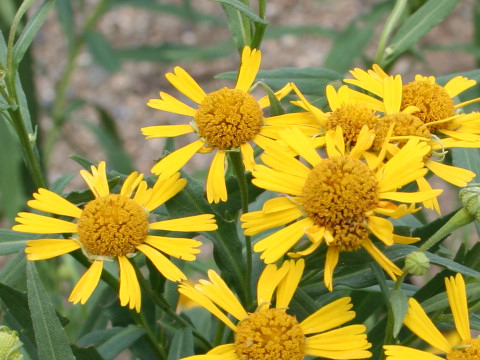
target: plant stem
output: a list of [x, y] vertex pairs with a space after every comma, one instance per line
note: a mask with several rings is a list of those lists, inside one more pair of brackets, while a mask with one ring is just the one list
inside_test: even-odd
[[[244, 214], [248, 213], [248, 187], [247, 180], [245, 174], [244, 168], [241, 157], [240, 152], [233, 151], [228, 153], [229, 154], [234, 170], [236, 176], [238, 181], [241, 198], [241, 203], [243, 215]], [[251, 240], [250, 236], [245, 236], [246, 258], [247, 263], [246, 278], [246, 294], [247, 308], [249, 308], [253, 301], [251, 288], [252, 280], [252, 247]]]
[[401, 16], [404, 11], [407, 4], [407, 0], [397, 0], [394, 7], [387, 20], [383, 29], [380, 39], [375, 61], [378, 65], [379, 64], [382, 68], [384, 65], [382, 61], [385, 57], [384, 51], [385, 51], [386, 44], [390, 35], [397, 24]]

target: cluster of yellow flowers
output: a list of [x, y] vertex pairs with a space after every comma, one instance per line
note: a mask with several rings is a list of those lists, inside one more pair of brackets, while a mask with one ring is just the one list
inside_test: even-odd
[[[26, 251], [29, 260], [47, 259], [81, 249], [93, 263], [72, 290], [69, 301], [85, 303], [98, 285], [105, 261], [118, 260], [120, 276], [119, 298], [121, 305], [140, 312], [142, 291], [130, 258], [142, 252], [166, 279], [180, 283], [179, 292], [211, 312], [235, 333], [234, 342], [215, 347], [205, 355], [192, 356], [189, 360], [243, 360], [303, 359], [306, 355], [335, 359], [364, 359], [372, 356], [364, 325], [343, 325], [355, 318], [350, 297], [343, 297], [326, 305], [300, 322], [288, 312], [288, 306], [303, 275], [306, 257], [322, 246], [327, 247], [324, 269], [324, 285], [333, 292], [335, 270], [340, 253], [365, 249], [393, 280], [404, 272], [372, 242], [371, 233], [386, 246], [414, 243], [420, 239], [395, 234], [391, 220], [419, 211], [418, 203], [441, 213], [437, 198], [443, 190], [432, 188], [426, 177], [429, 171], [454, 185], [463, 187], [476, 175], [471, 171], [441, 163], [446, 149], [456, 147], [480, 147], [480, 114], [459, 112], [466, 103], [455, 104], [454, 98], [477, 82], [458, 76], [441, 87], [434, 77], [416, 76], [415, 81], [405, 85], [399, 75], [390, 76], [377, 66], [370, 70], [352, 69], [353, 79], [344, 79], [348, 85], [325, 87], [330, 111], [325, 112], [311, 104], [293, 83], [288, 83], [274, 95], [279, 99], [294, 93], [299, 112], [266, 117], [263, 110], [271, 105], [268, 96], [257, 100], [250, 92], [260, 67], [261, 51], [245, 47], [235, 88], [224, 88], [207, 94], [184, 69], [177, 67], [165, 76], [173, 86], [197, 105], [193, 107], [164, 92], [147, 103], [151, 108], [191, 117], [189, 124], [152, 126], [141, 129], [148, 139], [171, 137], [194, 133], [198, 139], [161, 159], [151, 170], [159, 177], [151, 188], [137, 171], [127, 176], [118, 195], [110, 192], [105, 161], [80, 173], [95, 197], [81, 208], [48, 189], [39, 189], [28, 204], [31, 208], [56, 215], [52, 217], [30, 212], [19, 213], [13, 230], [41, 234], [73, 234], [68, 238], [46, 238], [29, 241]], [[216, 231], [217, 225], [213, 213], [151, 222], [150, 213], [180, 192], [187, 184], [178, 171], [196, 154], [215, 152], [206, 181], [206, 197], [211, 204], [226, 201], [228, 197], [225, 179], [227, 154], [241, 154], [245, 171], [252, 172], [254, 186], [280, 194], [265, 202], [261, 210], [243, 213], [240, 218], [246, 237], [279, 227], [253, 246], [267, 265], [258, 280], [256, 310], [250, 313], [218, 274], [210, 269], [208, 278], [195, 285], [185, 282], [188, 278], [167, 256], [194, 262], [202, 242], [195, 239], [152, 235], [153, 230], [185, 232]], [[453, 360], [479, 357], [480, 342], [471, 338], [465, 282], [461, 275], [444, 280], [460, 340], [451, 343], [439, 332], [414, 298], [404, 322], [409, 329]], [[388, 360], [443, 359], [438, 356], [403, 346], [389, 345], [384, 348]], [[263, 150], [260, 160], [255, 159], [252, 141]], [[416, 182], [418, 191], [404, 192], [404, 186]], [[274, 264], [286, 256], [291, 257], [278, 266]], [[66, 221], [57, 216], [73, 218]]]

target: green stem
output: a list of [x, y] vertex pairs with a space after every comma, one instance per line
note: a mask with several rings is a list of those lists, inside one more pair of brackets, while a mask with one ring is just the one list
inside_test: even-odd
[[397, 24], [403, 13], [405, 9], [407, 4], [407, 0], [397, 0], [394, 7], [387, 20], [384, 27], [380, 38], [379, 45], [377, 51], [375, 62], [381, 66], [383, 66], [382, 60], [385, 58], [384, 55], [386, 44], [393, 30]]
[[218, 320], [216, 330], [214, 341], [214, 346], [218, 346], [218, 345], [222, 344], [223, 337], [226, 325], [222, 321]]
[[473, 221], [474, 217], [464, 208], [462, 208], [452, 217], [425, 242], [418, 250], [424, 252], [428, 250], [439, 242], [445, 237], [451, 233], [452, 231]]
[[[244, 41], [244, 45], [250, 45], [251, 43], [251, 39], [252, 39], [250, 19], [245, 16], [239, 12], [239, 16], [241, 17], [243, 25], [244, 30], [245, 28], [244, 36], [245, 34]], [[242, 0], [242, 1], [246, 6], [250, 7], [250, 3], [249, 0]]]
[[[240, 152], [233, 151], [228, 153], [229, 154], [238, 183], [241, 196], [241, 203], [243, 215], [244, 214], [248, 213], [248, 186], [244, 168], [241, 157]], [[251, 287], [252, 281], [252, 247], [251, 240], [250, 236], [245, 236], [246, 258], [247, 263], [246, 278], [246, 293], [247, 309], [251, 306], [253, 302]]]
[[[153, 351], [159, 359], [166, 359], [166, 354], [164, 348], [159, 346], [159, 343], [144, 316], [143, 313], [138, 313], [134, 310], [131, 310], [130, 313], [138, 327], [143, 328], [146, 332], [146, 339]], [[120, 285], [118, 279], [114, 277], [111, 273], [103, 269], [101, 276], [101, 279], [104, 281], [118, 293]], [[91, 265], [90, 261], [85, 257], [81, 251], [76, 251], [71, 253], [71, 254], [76, 260], [87, 268], [89, 268]]]
[[52, 111], [53, 126], [47, 137], [45, 148], [45, 159], [49, 159], [54, 146], [60, 133], [60, 130], [67, 117], [65, 115], [65, 106], [67, 94], [67, 90], [76, 67], [76, 61], [85, 43], [85, 36], [88, 31], [93, 29], [97, 22], [108, 6], [110, 0], [103, 0], [99, 2], [86, 22], [81, 35], [76, 38], [76, 41], [68, 57], [66, 66], [62, 76], [56, 87], [56, 97], [53, 104]]
[[[256, 23], [255, 26], [255, 30], [251, 44], [251, 47], [254, 48], [259, 49], [264, 36], [264, 35], [267, 25], [265, 24]], [[259, 0], [259, 17], [264, 20], [265, 20], [266, 14], [266, 0]]]
[[167, 301], [160, 295], [153, 291], [140, 271], [134, 261], [132, 263], [136, 271], [138, 280], [141, 288], [152, 300], [157, 306], [169, 316], [182, 326], [192, 328], [192, 332], [194, 336], [198, 339], [207, 350], [212, 348], [212, 344], [186, 320], [180, 316], [173, 310], [171, 308]]

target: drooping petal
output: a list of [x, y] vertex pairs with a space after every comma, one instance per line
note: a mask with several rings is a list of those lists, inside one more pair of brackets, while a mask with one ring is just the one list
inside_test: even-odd
[[240, 149], [242, 154], [243, 163], [246, 171], [253, 171], [253, 170], [255, 163], [254, 155], [254, 151], [251, 145], [247, 142], [240, 145]]
[[458, 76], [451, 79], [445, 84], [444, 88], [445, 90], [452, 99], [464, 91], [476, 85], [476, 80], [466, 78], [462, 76]]
[[187, 184], [187, 180], [180, 177], [180, 173], [174, 173], [171, 177], [165, 178], [158, 178], [155, 184], [151, 189], [150, 195], [148, 199], [145, 203], [141, 203], [147, 210], [152, 211], [180, 192]]
[[198, 84], [182, 67], [176, 66], [174, 69], [174, 73], [168, 73], [165, 75], [167, 79], [176, 89], [189, 98], [199, 104], [200, 104], [207, 94], [204, 91]]
[[76, 233], [78, 228], [77, 224], [67, 221], [46, 216], [33, 213], [24, 212], [20, 212], [14, 220], [21, 224], [13, 225], [12, 229], [15, 231], [43, 234], [70, 233]]
[[455, 327], [459, 334], [462, 340], [471, 340], [471, 334], [467, 299], [466, 288], [464, 280], [461, 274], [458, 274], [454, 277], [445, 278], [446, 289], [455, 324]]
[[218, 151], [215, 155], [210, 166], [207, 178], [206, 185], [206, 189], [207, 199], [209, 203], [218, 203], [221, 201], [227, 201], [227, 192], [225, 180], [225, 167], [226, 155], [225, 151]]
[[151, 170], [155, 174], [159, 175], [161, 179], [167, 178], [182, 168], [204, 144], [205, 144], [203, 140], [196, 140], [196, 141], [177, 150], [168, 155], [159, 161]]
[[272, 297], [275, 290], [280, 282], [285, 276], [289, 270], [288, 262], [284, 262], [279, 269], [275, 264], [268, 264], [263, 271], [258, 281], [257, 286], [257, 303], [259, 308], [267, 307], [268, 308], [272, 300]]
[[80, 248], [81, 246], [77, 241], [69, 239], [39, 239], [37, 240], [33, 240], [27, 241], [27, 248], [26, 246], [25, 251], [28, 260], [42, 260], [51, 258], [65, 254], [71, 252]]
[[85, 273], [80, 279], [72, 291], [68, 300], [76, 305], [79, 301], [82, 305], [86, 303], [97, 286], [99, 282], [103, 268], [103, 260], [95, 260], [89, 268]]
[[296, 196], [302, 195], [305, 181], [305, 178], [282, 172], [272, 169], [263, 165], [256, 165], [253, 172], [254, 179], [251, 182], [258, 187], [263, 188], [267, 190], [274, 191]]
[[375, 216], [369, 216], [367, 220], [368, 228], [376, 237], [389, 246], [393, 245], [393, 230], [394, 228], [392, 223], [387, 219]]
[[400, 275], [404, 272], [399, 268], [387, 257], [368, 239], [363, 241], [362, 246], [376, 261], [389, 275], [393, 280], [396, 280], [396, 275]]
[[178, 282], [187, 279], [184, 273], [171, 261], [157, 250], [147, 245], [143, 244], [140, 244], [136, 246], [136, 250], [137, 249], [147, 256], [160, 273], [167, 279], [174, 282]]
[[288, 307], [301, 279], [305, 267], [305, 263], [303, 259], [299, 259], [298, 261], [290, 260], [288, 261], [289, 269], [285, 277], [281, 281], [277, 289], [276, 304], [276, 308], [286, 308]]
[[324, 282], [326, 287], [331, 291], [333, 291], [333, 273], [336, 266], [338, 262], [339, 256], [340, 251], [336, 248], [332, 247], [329, 247], [327, 251], [325, 263], [324, 276]]
[[182, 124], [180, 125], [164, 125], [152, 126], [141, 128], [142, 133], [147, 139], [160, 138], [170, 137], [174, 137], [194, 132], [195, 131], [190, 124]]
[[270, 147], [261, 157], [263, 163], [272, 169], [298, 176], [306, 179], [311, 170], [304, 164], [296, 158], [294, 156], [290, 156], [284, 153], [280, 148], [274, 147]]
[[305, 319], [299, 324], [302, 330], [305, 335], [324, 332], [335, 328], [342, 325], [355, 318], [355, 312], [351, 310], [353, 306], [350, 297], [343, 297], [332, 302], [324, 306]]
[[476, 175], [475, 173], [470, 170], [448, 165], [435, 161], [427, 161], [425, 165], [435, 174], [446, 181], [454, 185], [461, 187], [465, 187]]
[[195, 254], [197, 254], [201, 252], [201, 250], [197, 248], [202, 245], [202, 242], [197, 240], [187, 238], [165, 237], [161, 236], [147, 235], [144, 242], [157, 249], [169, 255], [183, 260], [190, 261], [194, 261], [196, 258]]
[[[442, 215], [439, 203], [437, 197], [433, 197], [433, 198], [425, 200], [423, 202], [424, 207], [434, 210], [441, 216]], [[416, 181], [419, 191], [423, 192], [426, 191], [430, 191], [433, 189], [432, 188], [428, 182], [424, 177], [420, 177]]]
[[213, 302], [224, 310], [229, 313], [239, 321], [245, 319], [248, 315], [247, 313], [235, 295], [220, 276], [214, 270], [208, 270], [208, 276], [211, 281], [204, 280], [200, 280], [200, 284], [195, 285], [195, 289], [199, 290]]
[[160, 99], [150, 99], [147, 103], [148, 106], [152, 108], [172, 113], [194, 117], [197, 110], [182, 102], [169, 94], [164, 92], [159, 92]]
[[185, 217], [176, 219], [164, 220], [150, 224], [149, 228], [153, 230], [180, 231], [185, 231], [189, 232], [198, 231], [212, 231], [217, 230], [218, 227], [216, 223], [214, 215], [210, 214], [204, 214], [198, 215]]
[[120, 304], [125, 307], [128, 303], [129, 309], [134, 309], [138, 312], [140, 312], [141, 304], [141, 292], [135, 270], [133, 266], [125, 256], [118, 256], [118, 259], [120, 271], [120, 287], [119, 292]]
[[260, 67], [261, 61], [261, 51], [257, 49], [252, 49], [248, 46], [245, 46], [242, 52], [241, 66], [239, 72], [237, 81], [235, 89], [241, 90], [247, 92], [253, 83], [258, 72]]
[[33, 193], [34, 200], [27, 201], [27, 205], [33, 208], [41, 211], [48, 212], [53, 214], [62, 215], [68, 216], [76, 218], [80, 218], [82, 210], [72, 203], [61, 196], [49, 190], [43, 188], [39, 188], [37, 193]]
[[304, 218], [270, 235], [256, 243], [254, 247], [254, 252], [263, 252], [260, 257], [268, 264], [274, 262], [284, 255], [288, 250], [296, 244], [305, 233], [305, 228], [313, 225], [313, 221], [308, 218]]
[[443, 189], [436, 189], [428, 191], [421, 191], [409, 193], [405, 192], [384, 192], [379, 194], [379, 199], [385, 199], [409, 203], [417, 203], [426, 201], [438, 196], [443, 192]]
[[224, 323], [228, 326], [231, 330], [236, 331], [236, 326], [210, 299], [201, 292], [190, 285], [185, 283], [181, 283], [178, 289], [179, 293], [184, 295], [190, 299], [206, 309]]
[[391, 76], [385, 79], [384, 80], [384, 97], [383, 95], [385, 110], [385, 114], [394, 114], [400, 112], [402, 97], [402, 80], [400, 75], [394, 76], [396, 77]]
[[241, 360], [237, 354], [236, 355], [235, 344], [225, 344], [217, 346], [210, 350], [207, 354], [201, 355], [196, 355], [183, 358], [180, 360]]
[[282, 140], [290, 146], [296, 153], [302, 157], [313, 166], [317, 165], [322, 159], [312, 145], [312, 141], [303, 134], [295, 127], [288, 127], [280, 132], [280, 136]]
[[130, 198], [133, 193], [142, 181], [144, 176], [143, 174], [140, 174], [136, 171], [130, 174], [124, 182], [121, 189], [120, 194], [121, 195]]
[[404, 346], [394, 345], [385, 345], [384, 348], [385, 350], [386, 360], [444, 360], [444, 358], [425, 351], [415, 349]]
[[407, 315], [405, 316], [404, 323], [409, 329], [419, 337], [424, 340], [432, 346], [440, 350], [444, 353], [449, 353], [452, 348], [451, 344], [445, 338], [435, 326], [433, 322], [429, 318], [418, 302], [413, 298], [409, 298], [409, 309]]

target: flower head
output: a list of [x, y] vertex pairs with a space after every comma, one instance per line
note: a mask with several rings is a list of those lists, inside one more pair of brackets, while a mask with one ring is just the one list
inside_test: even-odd
[[[206, 354], [184, 359], [207, 360], [219, 360], [223, 359], [240, 360], [244, 359], [257, 360], [301, 360], [308, 356], [336, 359], [359, 359], [368, 358], [372, 356], [368, 350], [371, 346], [366, 337], [364, 325], [350, 325], [338, 328], [355, 317], [349, 297], [341, 298], [321, 308], [301, 322], [288, 313], [288, 307], [302, 276], [305, 262], [301, 259], [296, 262], [292, 260], [284, 262], [280, 268], [273, 264], [267, 265], [258, 281], [257, 292], [257, 309], [250, 314], [246, 311], [234, 294], [216, 272], [209, 270], [209, 280], [202, 280], [196, 285], [180, 284], [179, 292], [190, 298], [209, 311], [227, 325], [236, 335], [233, 343], [217, 346]], [[236, 322], [227, 317], [223, 311], [232, 315]], [[275, 308], [273, 304], [275, 291], [276, 293]]]
[[26, 251], [28, 260], [43, 260], [81, 249], [93, 263], [81, 278], [70, 295], [69, 301], [84, 304], [92, 294], [100, 279], [104, 261], [118, 261], [120, 272], [120, 282], [119, 297], [122, 306], [129, 305], [130, 309], [140, 310], [141, 302], [141, 294], [135, 270], [129, 259], [139, 252], [143, 253], [155, 266], [164, 277], [172, 281], [179, 281], [187, 279], [182, 271], [167, 258], [164, 254], [190, 261], [195, 260], [201, 242], [193, 239], [158, 236], [149, 234], [149, 230], [184, 231], [210, 231], [218, 229], [213, 216], [208, 214], [153, 222], [149, 222], [149, 213], [174, 196], [185, 187], [186, 183], [177, 172], [168, 178], [157, 181], [153, 187], [149, 188], [141, 173], [135, 172], [129, 175], [123, 184], [119, 194], [110, 193], [106, 172], [106, 163], [102, 161], [97, 167], [91, 166], [91, 173], [85, 170], [79, 171], [94, 195], [94, 199], [88, 202], [82, 209], [54, 192], [41, 188], [33, 195], [35, 199], [27, 202], [31, 208], [56, 215], [73, 218], [69, 221], [29, 212], [21, 212], [15, 220], [19, 223], [12, 228], [16, 231], [43, 234], [73, 234], [69, 239], [49, 238], [28, 241]]
[[[412, 332], [432, 346], [441, 354], [446, 354], [446, 359], [451, 360], [476, 359], [480, 356], [480, 339], [472, 339], [470, 325], [468, 309], [466, 287], [462, 275], [458, 274], [455, 277], [445, 278], [445, 282], [448, 298], [454, 321], [456, 330], [459, 335], [459, 340], [456, 338], [447, 338], [438, 330], [417, 301], [412, 298], [409, 301], [409, 310], [403, 322]], [[445, 358], [420, 350], [414, 349], [409, 347], [396, 345], [386, 345], [384, 347], [387, 360], [410, 360], [415, 359], [440, 360]]]
[[[192, 117], [190, 124], [178, 125], [165, 125], [146, 127], [142, 129], [143, 134], [149, 138], [174, 137], [190, 133], [198, 134], [198, 139], [190, 144], [173, 152], [162, 159], [152, 168], [152, 172], [159, 175], [162, 179], [170, 176], [177, 171], [191, 159], [195, 153], [216, 151], [209, 170], [206, 188], [208, 201], [216, 203], [227, 200], [227, 192], [224, 178], [226, 157], [228, 151], [240, 151], [243, 157], [243, 161], [246, 171], [252, 171], [254, 163], [253, 147], [248, 143], [252, 141], [262, 147], [273, 144], [272, 138], [276, 138], [279, 128], [289, 124], [308, 124], [314, 122], [307, 113], [295, 116], [283, 115], [264, 118], [262, 109], [269, 106], [268, 96], [258, 100], [248, 92], [259, 70], [261, 59], [261, 52], [255, 49], [251, 49], [247, 46], [243, 49], [241, 66], [235, 88], [224, 88], [207, 94], [185, 70], [179, 67], [174, 68], [174, 72], [166, 75], [168, 81], [179, 91], [198, 105], [196, 109], [161, 91], [159, 99], [150, 99], [147, 105], [156, 109]], [[275, 94], [279, 98], [286, 96], [291, 90], [292, 85], [288, 84]], [[308, 134], [312, 135], [318, 132], [308, 126], [301, 128]]]
[[[397, 192], [399, 188], [424, 175], [423, 158], [431, 149], [428, 145], [415, 139], [409, 140], [405, 146], [385, 163], [379, 158], [368, 158], [368, 163], [360, 160], [373, 141], [373, 132], [364, 126], [354, 147], [347, 153], [341, 127], [326, 134], [327, 157], [323, 159], [314, 148], [312, 140], [305, 137], [297, 129], [286, 129], [282, 134], [282, 138], [306, 162], [285, 155], [274, 148], [268, 148], [262, 158], [265, 165], [257, 165], [253, 173], [253, 183], [258, 187], [287, 194], [287, 196], [271, 199], [264, 204], [263, 210], [244, 214], [241, 218], [246, 235], [255, 235], [265, 230], [284, 225], [286, 226], [254, 244], [254, 250], [262, 253], [261, 258], [270, 263], [277, 261], [293, 247], [307, 234], [310, 245], [301, 251], [287, 253], [294, 257], [308, 255], [317, 249], [324, 240], [328, 248], [324, 276], [325, 285], [332, 291], [333, 285], [333, 272], [341, 252], [365, 248], [393, 279], [403, 272], [370, 241], [369, 235], [373, 234], [387, 246], [397, 243], [410, 243], [418, 240], [393, 234], [393, 224], [385, 216], [397, 218], [416, 211], [414, 203], [437, 196], [442, 190], [435, 190], [411, 193]], [[396, 205], [392, 201], [409, 203], [413, 205]]]

